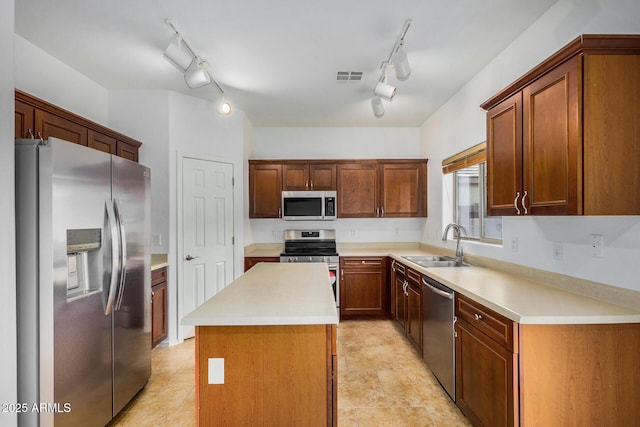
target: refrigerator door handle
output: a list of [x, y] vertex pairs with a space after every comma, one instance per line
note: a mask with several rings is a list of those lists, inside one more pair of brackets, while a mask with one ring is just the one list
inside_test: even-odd
[[117, 199], [114, 199], [114, 210], [116, 215], [119, 231], [120, 249], [120, 268], [121, 266], [118, 290], [118, 295], [115, 308], [116, 311], [120, 310], [122, 303], [126, 280], [127, 245], [126, 232], [123, 222], [122, 213]]
[[114, 308], [114, 303], [118, 286], [120, 259], [120, 235], [118, 231], [114, 209], [111, 200], [107, 200], [105, 204], [110, 237], [111, 259], [111, 266], [110, 275], [108, 296], [105, 309], [105, 315], [110, 315]]

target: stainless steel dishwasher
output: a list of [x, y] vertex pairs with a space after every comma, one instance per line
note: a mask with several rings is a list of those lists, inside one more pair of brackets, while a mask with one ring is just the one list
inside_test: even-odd
[[426, 363], [450, 397], [455, 401], [455, 347], [454, 324], [454, 291], [431, 278], [423, 275], [422, 280], [423, 312], [423, 357]]

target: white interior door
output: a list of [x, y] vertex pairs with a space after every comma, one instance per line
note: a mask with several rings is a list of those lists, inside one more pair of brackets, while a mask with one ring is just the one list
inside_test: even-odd
[[[233, 199], [233, 165], [228, 163], [183, 157], [182, 162], [182, 250], [181, 258], [183, 277], [180, 296], [181, 316], [186, 315], [228, 285], [234, 278]], [[194, 328], [181, 326], [181, 338], [185, 339], [194, 336]]]

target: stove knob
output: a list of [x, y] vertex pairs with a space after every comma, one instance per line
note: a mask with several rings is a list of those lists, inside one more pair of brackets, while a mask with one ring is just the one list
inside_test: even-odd
[[312, 257], [308, 257], [308, 262], [312, 262]]

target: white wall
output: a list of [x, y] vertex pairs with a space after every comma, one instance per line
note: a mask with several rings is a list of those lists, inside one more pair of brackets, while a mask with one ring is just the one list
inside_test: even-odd
[[[587, 33], [640, 33], [640, 4], [635, 0], [591, 0], [577, 1], [561, 0], [515, 40], [441, 108], [424, 123], [420, 130], [423, 153], [430, 158], [429, 178], [429, 206], [438, 206], [441, 202], [451, 203], [451, 195], [448, 190], [443, 191], [442, 174], [437, 166], [446, 157], [485, 140], [486, 116], [479, 105], [580, 34]], [[640, 216], [623, 217], [505, 217], [503, 221], [503, 247], [467, 243], [463, 245], [467, 252], [630, 289], [640, 290], [640, 265], [638, 261], [640, 257]], [[440, 238], [443, 227], [450, 219], [439, 210], [431, 209], [422, 239], [427, 244], [442, 245]], [[603, 234], [605, 243], [604, 258], [592, 258], [590, 250], [589, 234]], [[554, 242], [561, 242], [563, 251], [562, 260], [553, 260], [552, 251]], [[518, 252], [511, 251], [511, 241], [518, 238]], [[453, 241], [446, 245], [453, 249]]]
[[[0, 0], [0, 58], [0, 114], [0, 181], [3, 186], [0, 201], [0, 238], [0, 269], [2, 276], [0, 283], [0, 299], [2, 306], [0, 313], [0, 335], [2, 339], [2, 349], [0, 353], [0, 377], [2, 381], [0, 388], [0, 403], [17, 403], [17, 360], [16, 307], [15, 254], [14, 151], [14, 94], [14, 0]], [[17, 426], [16, 414], [2, 411], [0, 415], [0, 426]]]
[[243, 271], [244, 241], [244, 207], [245, 193], [244, 162], [247, 141], [244, 134], [251, 131], [251, 127], [242, 111], [237, 110], [230, 116], [221, 116], [216, 113], [214, 103], [169, 91], [111, 91], [109, 102], [110, 127], [142, 141], [143, 145], [139, 161], [152, 169], [152, 236], [160, 236], [161, 245], [152, 245], [153, 253], [167, 253], [169, 257], [169, 343], [176, 343], [178, 338], [178, 302], [180, 298], [177, 291], [179, 258], [178, 249], [177, 208], [178, 156], [191, 156], [233, 163], [235, 183], [234, 198], [236, 247], [234, 273], [237, 278]]
[[37, 97], [91, 120], [103, 125], [108, 125], [108, 91], [103, 87], [47, 53], [27, 40], [16, 34], [15, 39], [15, 87]]
[[[374, 128], [358, 127], [255, 127], [251, 159], [305, 159], [420, 158], [421, 154], [419, 129], [403, 127]], [[283, 230], [293, 228], [327, 228], [336, 229], [338, 242], [403, 242], [419, 240], [425, 219], [401, 218], [397, 219], [339, 219], [331, 222], [311, 221], [294, 222], [275, 219], [250, 219], [246, 243], [281, 243], [283, 239]], [[428, 169], [433, 167], [431, 160], [428, 165]]]

